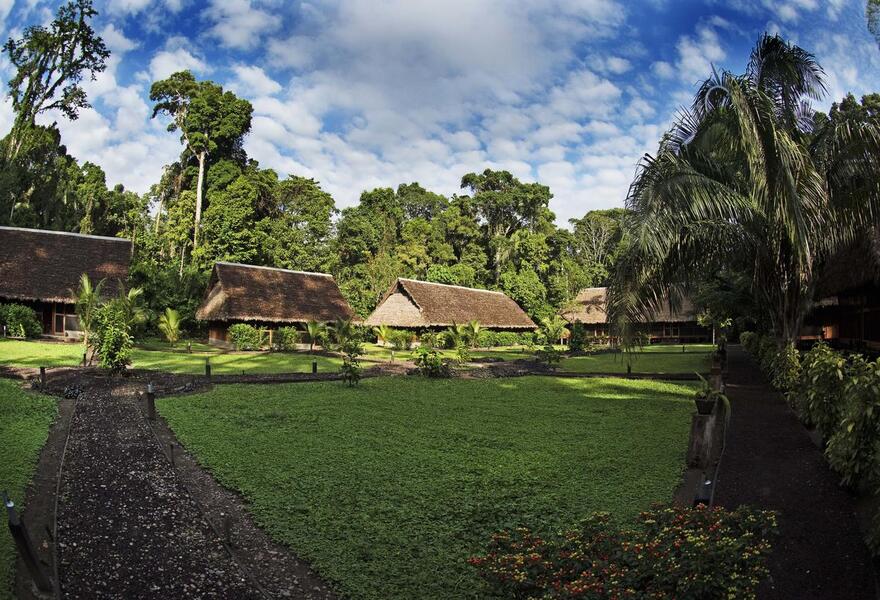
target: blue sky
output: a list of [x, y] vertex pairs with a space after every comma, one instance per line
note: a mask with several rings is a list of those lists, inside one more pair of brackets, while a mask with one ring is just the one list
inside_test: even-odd
[[[355, 203], [362, 190], [414, 181], [441, 193], [455, 193], [462, 174], [487, 168], [506, 168], [524, 180], [540, 180], [554, 191], [553, 207], [561, 223], [591, 209], [622, 205], [639, 156], [653, 150], [680, 105], [688, 103], [699, 81], [715, 67], [741, 72], [753, 45], [763, 31], [778, 32], [816, 54], [826, 71], [830, 93], [822, 108], [848, 91], [861, 94], [880, 90], [880, 52], [864, 26], [864, 0], [556, 0], [519, 2], [499, 0], [312, 0], [304, 3], [275, 0], [95, 0], [101, 14], [94, 24], [113, 52], [108, 70], [86, 88], [94, 106], [73, 123], [56, 116], [66, 145], [77, 158], [98, 163], [107, 171], [109, 181], [142, 193], [181, 152], [177, 137], [151, 116], [148, 94], [150, 82], [185, 67], [248, 98], [255, 107], [253, 129], [246, 142], [247, 152], [265, 167], [318, 179], [342, 207]], [[50, 20], [59, 2], [38, 0], [0, 1], [5, 36], [17, 36], [24, 25]], [[0, 105], [0, 128], [9, 129], [9, 104]], [[8, 78], [8, 64], [0, 64], [3, 77]]]

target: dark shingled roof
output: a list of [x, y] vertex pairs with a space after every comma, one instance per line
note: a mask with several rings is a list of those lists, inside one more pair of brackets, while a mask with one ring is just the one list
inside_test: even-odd
[[[607, 294], [607, 288], [602, 287], [586, 288], [580, 291], [571, 306], [561, 311], [561, 316], [571, 323], [578, 322], [586, 324], [606, 324], [608, 319], [606, 312]], [[678, 312], [673, 312], [668, 301], [664, 301], [662, 308], [653, 315], [649, 322], [661, 323], [692, 322], [696, 321], [695, 309], [691, 301], [687, 298], [682, 298]]]
[[516, 302], [501, 292], [399, 278], [386, 293], [379, 305], [366, 321], [366, 325], [387, 325], [397, 327], [445, 327], [477, 320], [484, 328], [501, 329], [522, 329], [533, 330], [537, 328], [535, 324]]
[[326, 322], [354, 317], [354, 313], [342, 295], [333, 277], [327, 274], [303, 272], [274, 268], [223, 262], [217, 262], [213, 269], [206, 297], [196, 313], [197, 319], [205, 321], [248, 321], [274, 323], [299, 323], [311, 321]]
[[115, 294], [121, 282], [127, 281], [131, 251], [131, 241], [126, 239], [103, 237], [52, 231], [7, 227], [0, 227], [0, 299], [72, 303], [82, 273], [87, 273], [94, 284], [103, 279], [105, 295]]

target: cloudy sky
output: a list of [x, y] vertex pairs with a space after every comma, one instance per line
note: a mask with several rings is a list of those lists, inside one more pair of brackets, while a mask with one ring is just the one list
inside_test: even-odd
[[[94, 107], [71, 124], [58, 117], [65, 144], [77, 158], [98, 163], [106, 170], [110, 181], [142, 193], [180, 153], [179, 140], [152, 116], [148, 95], [151, 82], [183, 68], [220, 83], [253, 103], [255, 120], [245, 148], [265, 167], [318, 179], [342, 207], [356, 202], [361, 190], [413, 181], [448, 195], [457, 191], [462, 174], [487, 168], [506, 168], [524, 180], [538, 180], [550, 186], [560, 224], [591, 209], [622, 205], [638, 157], [653, 150], [679, 105], [688, 102], [698, 82], [715, 67], [741, 72], [752, 46], [763, 31], [778, 32], [815, 53], [827, 71], [830, 94], [823, 107], [849, 90], [857, 94], [880, 90], [880, 50], [865, 28], [863, 0], [313, 0], [95, 0], [101, 14], [94, 24], [113, 53], [108, 70], [86, 88]], [[39, 0], [0, 1], [4, 37], [18, 36], [25, 25], [49, 21], [59, 2]], [[9, 129], [9, 104], [0, 106], [0, 129]], [[0, 74], [8, 78], [8, 65], [0, 63]]]

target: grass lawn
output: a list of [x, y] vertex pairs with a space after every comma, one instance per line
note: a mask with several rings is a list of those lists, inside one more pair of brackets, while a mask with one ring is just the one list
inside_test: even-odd
[[[205, 358], [210, 358], [213, 374], [239, 374], [243, 371], [254, 374], [268, 374], [298, 372], [310, 372], [312, 359], [317, 359], [319, 371], [338, 371], [342, 359], [304, 353], [280, 353], [228, 352], [203, 344], [194, 344], [192, 354], [187, 353], [185, 343], [174, 349], [153, 340], [138, 345], [133, 352], [132, 364], [134, 368], [159, 370], [174, 373], [204, 374]], [[33, 367], [45, 366], [49, 367], [76, 366], [82, 362], [82, 344], [11, 340], [0, 340], [0, 363], [14, 366]]]
[[679, 352], [664, 352], [650, 351], [610, 354], [601, 354], [564, 358], [560, 364], [560, 371], [583, 373], [625, 373], [627, 369], [627, 359], [631, 359], [632, 371], [636, 373], [659, 373], [663, 374], [680, 373], [701, 373], [708, 372], [710, 368], [710, 354], [697, 352], [681, 352], [679, 347]]
[[224, 485], [243, 493], [257, 522], [278, 540], [285, 543], [353, 598], [478, 598], [481, 585], [465, 560], [483, 547], [492, 531], [522, 523], [544, 530], [569, 525], [596, 510], [611, 511], [617, 518], [628, 519], [655, 501], [669, 501], [683, 469], [692, 404], [692, 386], [652, 381], [528, 377], [504, 380], [427, 380], [416, 378], [379, 378], [364, 381], [356, 389], [332, 382], [273, 386], [220, 386], [207, 393], [159, 400], [159, 409], [181, 440]]
[[[17, 383], [0, 379], [0, 490], [5, 490], [20, 509], [26, 487], [32, 476], [40, 450], [45, 442], [49, 428], [56, 413], [56, 404], [53, 398], [21, 390]], [[12, 598], [11, 586], [16, 553], [6, 522], [6, 514], [4, 508], [0, 530], [0, 599]]]

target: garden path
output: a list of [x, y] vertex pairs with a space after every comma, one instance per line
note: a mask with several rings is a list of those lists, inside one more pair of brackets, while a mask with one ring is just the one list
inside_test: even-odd
[[822, 453], [811, 441], [807, 433], [779, 394], [771, 390], [766, 379], [752, 360], [738, 345], [730, 348], [727, 394], [731, 401], [732, 413], [727, 445], [717, 481], [715, 499], [717, 504], [731, 508], [743, 504], [778, 511], [780, 535], [775, 542], [770, 560], [771, 580], [761, 588], [759, 598], [812, 600], [840, 598], [850, 600], [877, 599], [877, 590], [871, 560], [857, 524], [854, 498], [839, 486], [839, 478], [829, 469]]
[[[223, 525], [215, 520], [213, 528], [203, 513], [218, 507], [201, 505], [195, 498], [205, 492], [202, 484], [197, 494], [181, 468], [187, 463], [191, 471], [199, 467], [178, 447], [175, 468], [165, 453], [166, 439], [161, 446], [145, 416], [143, 402], [137, 393], [143, 386], [125, 378], [94, 377], [80, 396], [73, 415], [61, 479], [58, 512], [58, 554], [61, 591], [63, 598], [262, 598], [267, 597], [332, 598], [332, 592], [289, 553], [265, 540], [255, 551], [253, 535], [245, 539], [247, 528], [266, 538], [252, 523], [235, 522], [236, 549], [228, 552], [220, 533]], [[240, 547], [247, 545], [248, 556], [241, 556]]]

